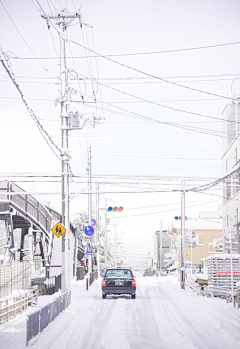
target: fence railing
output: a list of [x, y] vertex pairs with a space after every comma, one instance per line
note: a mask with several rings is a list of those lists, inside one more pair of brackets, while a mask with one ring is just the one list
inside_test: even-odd
[[0, 264], [0, 298], [4, 298], [9, 296], [12, 292], [16, 290], [20, 291], [23, 290], [27, 290], [31, 288], [31, 272], [30, 265], [28, 261], [17, 261], [13, 260], [10, 265], [6, 265]]
[[38, 336], [56, 317], [58, 315], [64, 310], [71, 304], [71, 292], [67, 293], [67, 292], [62, 295], [54, 300], [53, 302], [42, 308], [34, 313], [27, 316], [26, 329], [26, 346], [34, 343], [38, 338]]
[[1, 300], [0, 301], [0, 324], [5, 322], [15, 317], [19, 314], [20, 314], [30, 306], [37, 303], [37, 286], [35, 286], [31, 288], [32, 289], [19, 291], [19, 295], [6, 297], [5, 299]]
[[37, 277], [32, 279], [31, 284], [33, 286], [37, 285], [38, 287], [38, 296], [49, 295], [51, 295], [57, 292], [61, 289], [61, 273], [60, 275], [54, 276], [48, 278], [44, 277]]
[[99, 272], [95, 271], [91, 274], [90, 279], [90, 285], [92, 285], [92, 284], [98, 277], [98, 273]]
[[38, 223], [41, 227], [45, 233], [49, 234], [51, 227], [52, 217], [49, 211], [39, 202], [33, 197], [29, 194], [27, 194], [24, 190], [14, 183], [8, 182], [0, 182], [0, 200], [6, 200], [11, 202], [11, 205], [15, 207], [18, 211], [22, 213], [27, 214], [28, 218], [34, 223]]

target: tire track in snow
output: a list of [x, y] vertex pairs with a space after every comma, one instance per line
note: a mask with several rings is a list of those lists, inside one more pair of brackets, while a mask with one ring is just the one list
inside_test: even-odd
[[[172, 332], [178, 333], [178, 337], [182, 347], [191, 349], [196, 348], [202, 349], [207, 348], [224, 348], [235, 348], [239, 339], [236, 335], [235, 341], [235, 345], [232, 343], [233, 339], [232, 335], [222, 327], [218, 317], [211, 313], [212, 318], [211, 321], [206, 317], [206, 313], [196, 313], [194, 317], [187, 310], [185, 316], [184, 309], [180, 309], [179, 305], [179, 301], [174, 301], [164, 292], [159, 284], [154, 291], [158, 293], [160, 297], [164, 295], [165, 300], [161, 303], [161, 307], [168, 322]], [[217, 329], [213, 328], [209, 331], [209, 326], [214, 323], [214, 318], [219, 323], [221, 327]], [[173, 344], [171, 337], [167, 336], [170, 340], [168, 346], [171, 349]], [[205, 325], [207, 321], [210, 325]], [[207, 303], [206, 308], [207, 310]]]

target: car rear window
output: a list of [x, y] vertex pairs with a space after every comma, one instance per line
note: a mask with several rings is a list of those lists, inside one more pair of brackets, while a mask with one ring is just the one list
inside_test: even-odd
[[106, 272], [106, 277], [132, 277], [132, 274], [130, 270], [116, 269], [111, 269]]

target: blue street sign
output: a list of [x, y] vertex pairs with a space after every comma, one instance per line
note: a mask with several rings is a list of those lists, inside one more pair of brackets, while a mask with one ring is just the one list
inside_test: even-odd
[[90, 243], [89, 243], [86, 251], [86, 255], [92, 255], [92, 249]]
[[83, 259], [88, 259], [88, 255], [85, 253], [83, 257]]
[[175, 220], [178, 220], [180, 218], [177, 216], [175, 216]]
[[86, 226], [84, 230], [84, 233], [88, 236], [92, 236], [94, 233], [94, 228], [91, 226]]

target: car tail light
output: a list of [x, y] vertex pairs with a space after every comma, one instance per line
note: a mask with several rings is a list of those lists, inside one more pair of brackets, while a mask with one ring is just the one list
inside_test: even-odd
[[132, 285], [130, 286], [136, 287], [136, 285], [135, 280], [132, 280]]
[[106, 286], [106, 281], [104, 279], [102, 282], [102, 286]]

